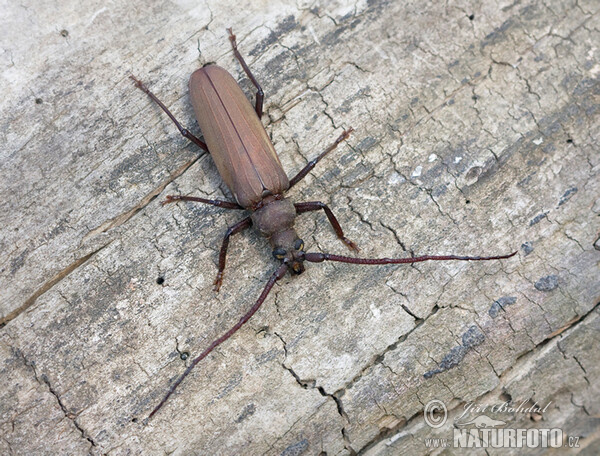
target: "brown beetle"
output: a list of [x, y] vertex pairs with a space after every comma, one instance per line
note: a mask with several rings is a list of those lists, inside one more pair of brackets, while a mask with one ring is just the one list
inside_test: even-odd
[[308, 253], [304, 251], [304, 243], [293, 228], [297, 214], [323, 209], [338, 238], [351, 249], [358, 251], [357, 245], [346, 238], [335, 216], [328, 206], [321, 202], [309, 202], [295, 203], [284, 197], [284, 193], [306, 176], [322, 158], [334, 149], [349, 136], [353, 129], [347, 129], [325, 150], [307, 164], [292, 180], [288, 178], [261, 121], [264, 93], [237, 48], [235, 35], [228, 29], [234, 55], [257, 90], [254, 109], [232, 76], [224, 69], [215, 65], [208, 65], [194, 72], [189, 83], [191, 101], [205, 141], [200, 140], [181, 125], [163, 103], [137, 79], [131, 76], [137, 86], [159, 105], [175, 124], [182, 135], [210, 153], [222, 178], [234, 195], [236, 202], [213, 200], [198, 197], [169, 195], [163, 204], [179, 201], [194, 201], [229, 209], [246, 209], [252, 214], [227, 229], [220, 252], [218, 273], [214, 284], [216, 292], [220, 288], [226, 261], [226, 255], [230, 237], [252, 226], [256, 227], [270, 242], [273, 248], [273, 256], [282, 263], [271, 276], [257, 301], [243, 317], [228, 331], [197, 356], [170, 388], [165, 396], [150, 414], [149, 419], [158, 411], [192, 369], [216, 347], [230, 337], [253, 316], [263, 303], [276, 281], [280, 280], [288, 270], [294, 275], [304, 272], [304, 261], [315, 262], [331, 261], [347, 263], [372, 265], [416, 263], [431, 260], [456, 260], [475, 261], [511, 258], [516, 252], [506, 255], [482, 257], [458, 256], [425, 256], [406, 258], [356, 258], [323, 253]]

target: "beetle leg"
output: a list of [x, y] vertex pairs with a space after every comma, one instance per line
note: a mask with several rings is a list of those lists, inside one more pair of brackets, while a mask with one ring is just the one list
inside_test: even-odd
[[246, 217], [239, 222], [232, 226], [228, 228], [223, 240], [220, 252], [219, 259], [219, 266], [217, 276], [214, 282], [214, 291], [219, 291], [221, 285], [226, 262], [226, 256], [229, 242], [229, 238], [234, 234], [236, 234], [248, 228], [252, 225], [251, 217]]
[[321, 202], [304, 202], [300, 203], [295, 203], [294, 205], [298, 214], [301, 214], [305, 212], [314, 211], [318, 210], [323, 209], [330, 223], [335, 231], [338, 238], [348, 247], [353, 250], [358, 252], [360, 250], [355, 243], [345, 237], [342, 229], [340, 225], [335, 216], [329, 207], [325, 204]]
[[245, 209], [238, 204], [234, 202], [225, 201], [221, 200], [212, 200], [199, 197], [176, 195], [167, 195], [165, 200], [160, 204], [164, 206], [169, 203], [180, 201], [190, 201], [203, 203], [223, 208], [230, 209]]
[[180, 124], [174, 116], [164, 104], [139, 80], [132, 75], [129, 76], [134, 82], [137, 88], [138, 88], [144, 92], [166, 113], [176, 126], [182, 135], [183, 136], [193, 142], [201, 148], [207, 152], [209, 152], [206, 143], [205, 143], [199, 139]]
[[346, 130], [338, 137], [334, 143], [330, 145], [327, 149], [314, 159], [309, 162], [299, 173], [290, 180], [290, 184], [288, 189], [293, 187], [297, 183], [301, 180], [315, 167], [318, 162], [330, 152], [336, 148], [340, 143], [349, 137], [349, 135], [355, 130], [351, 127]]
[[255, 106], [255, 110], [259, 118], [261, 118], [263, 113], [263, 108], [264, 92], [249, 68], [240, 52], [239, 52], [237, 47], [236, 36], [232, 33], [232, 28], [228, 28], [229, 36], [235, 57], [238, 60], [246, 74], [256, 88], [257, 89], [256, 96]]

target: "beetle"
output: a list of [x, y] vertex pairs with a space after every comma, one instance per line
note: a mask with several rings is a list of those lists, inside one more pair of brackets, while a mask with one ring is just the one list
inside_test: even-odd
[[195, 358], [169, 389], [159, 404], [153, 410], [147, 419], [155, 415], [192, 369], [216, 347], [228, 339], [248, 321], [259, 309], [275, 283], [289, 271], [293, 276], [304, 272], [304, 261], [315, 263], [326, 261], [368, 265], [409, 264], [426, 261], [460, 260], [465, 261], [483, 261], [511, 258], [516, 252], [506, 255], [481, 257], [449, 255], [402, 258], [357, 258], [324, 253], [305, 252], [304, 242], [295, 231], [294, 222], [297, 215], [312, 211], [323, 210], [339, 239], [351, 250], [358, 251], [356, 244], [345, 237], [342, 228], [330, 208], [321, 201], [293, 203], [283, 195], [301, 180], [328, 154], [350, 135], [353, 129], [349, 127], [327, 148], [289, 180], [261, 121], [263, 110], [264, 93], [238, 49], [235, 35], [229, 27], [228, 32], [234, 55], [257, 91], [253, 108], [233, 77], [221, 67], [211, 64], [197, 70], [190, 77], [189, 86], [191, 102], [203, 136], [204, 142], [181, 125], [165, 105], [139, 80], [131, 75], [136, 87], [145, 92], [169, 117], [183, 136], [210, 153], [222, 178], [234, 196], [235, 201], [214, 200], [191, 196], [168, 195], [162, 205], [179, 201], [198, 202], [227, 209], [248, 210], [251, 214], [227, 229], [221, 246], [217, 276], [213, 288], [218, 291], [222, 283], [230, 237], [252, 226], [270, 241], [274, 258], [282, 262], [270, 277], [256, 302], [231, 329], [214, 341], [199, 355]]

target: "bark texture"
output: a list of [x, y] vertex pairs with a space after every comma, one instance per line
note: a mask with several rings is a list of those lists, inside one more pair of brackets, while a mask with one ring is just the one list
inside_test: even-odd
[[[598, 230], [600, 211], [600, 4], [594, 0], [410, 2], [377, 1], [339, 2], [140, 1], [24, 1], [1, 5], [0, 102], [0, 319], [0, 454], [163, 454], [368, 455], [427, 454], [426, 438], [451, 438], [453, 423], [469, 404], [550, 404], [543, 413], [497, 413], [509, 428], [562, 428], [566, 435], [579, 437], [580, 451], [594, 454], [600, 448], [600, 243]], [[182, 138], [167, 117], [127, 79], [131, 72], [144, 81], [191, 131], [198, 132], [186, 89], [189, 75], [204, 63], [215, 62], [229, 70], [252, 98], [255, 91], [233, 57], [225, 28], [233, 26], [241, 50], [266, 92], [265, 124], [288, 175], [292, 176], [349, 126], [357, 131], [289, 194], [295, 201], [323, 201], [333, 209], [346, 233], [370, 257], [434, 254], [493, 255], [519, 250], [516, 258], [483, 263], [445, 262], [381, 267], [332, 264], [309, 264], [303, 276], [282, 279], [253, 320], [197, 367], [149, 424], [143, 421], [189, 361], [232, 325], [253, 303], [275, 267], [267, 241], [253, 231], [233, 237], [221, 293], [212, 292], [221, 237], [242, 213], [189, 203], [160, 206], [166, 194], [191, 194], [208, 198], [230, 198], [210, 157]], [[347, 254], [322, 213], [302, 214], [296, 226], [309, 250]], [[447, 425], [437, 429], [424, 424], [423, 410], [431, 399], [443, 401], [449, 412]]]

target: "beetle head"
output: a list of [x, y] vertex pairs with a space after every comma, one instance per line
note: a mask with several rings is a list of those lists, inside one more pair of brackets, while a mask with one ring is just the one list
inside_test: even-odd
[[273, 254], [274, 258], [287, 265], [290, 273], [297, 275], [304, 272], [304, 265], [303, 263], [305, 258], [304, 243], [302, 239], [300, 239], [294, 229], [290, 229], [276, 233], [271, 237], [271, 243], [273, 246]]

